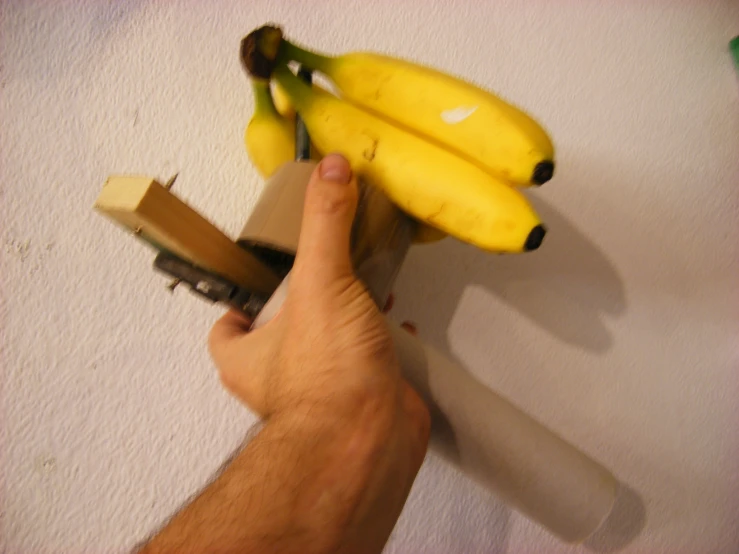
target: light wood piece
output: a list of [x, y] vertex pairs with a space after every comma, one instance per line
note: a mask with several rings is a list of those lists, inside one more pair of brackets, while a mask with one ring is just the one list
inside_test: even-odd
[[244, 249], [239, 246], [210, 222], [174, 195], [164, 186], [151, 177], [127, 176], [110, 176], [104, 185], [93, 207], [109, 218], [134, 232], [137, 237], [148, 242], [157, 248], [168, 251], [202, 268], [213, 272], [255, 293], [270, 295], [280, 283], [280, 279], [273, 271]]

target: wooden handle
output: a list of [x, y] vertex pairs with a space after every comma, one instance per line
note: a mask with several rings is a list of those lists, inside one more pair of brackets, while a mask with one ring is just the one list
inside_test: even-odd
[[273, 271], [244, 249], [240, 247], [210, 222], [174, 195], [160, 183], [150, 177], [124, 176], [110, 176], [106, 182], [94, 205], [95, 209], [119, 224], [133, 231], [137, 237], [150, 243], [157, 249], [170, 252], [199, 267], [211, 271], [252, 292], [270, 295], [280, 283], [280, 279]]

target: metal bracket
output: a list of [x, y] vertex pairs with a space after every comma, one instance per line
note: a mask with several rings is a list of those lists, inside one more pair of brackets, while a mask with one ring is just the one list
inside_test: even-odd
[[239, 310], [249, 317], [254, 318], [259, 314], [267, 299], [242, 288], [221, 277], [194, 265], [170, 253], [160, 252], [154, 260], [154, 268], [174, 278], [173, 286], [169, 286], [171, 291], [180, 283], [186, 283], [194, 293], [213, 302], [223, 302]]

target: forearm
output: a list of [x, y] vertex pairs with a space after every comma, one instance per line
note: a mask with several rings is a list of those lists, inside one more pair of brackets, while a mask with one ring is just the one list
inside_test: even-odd
[[346, 538], [345, 534], [380, 450], [379, 435], [370, 417], [359, 417], [350, 424], [307, 416], [290, 415], [272, 419], [211, 485], [180, 513], [141, 551], [145, 553], [164, 552], [286, 552], [314, 553], [335, 552]]

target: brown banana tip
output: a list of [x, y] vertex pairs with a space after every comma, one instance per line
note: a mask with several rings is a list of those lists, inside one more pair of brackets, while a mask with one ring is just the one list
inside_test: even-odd
[[525, 241], [524, 247], [524, 251], [529, 252], [538, 249], [541, 245], [543, 241], [547, 231], [543, 225], [539, 224], [534, 227], [530, 232]]
[[258, 47], [261, 53], [268, 59], [274, 61], [276, 60], [283, 37], [282, 29], [280, 27], [273, 25], [266, 25], [258, 29]]
[[535, 166], [531, 180], [532, 183], [536, 185], [541, 185], [551, 180], [554, 174], [554, 168], [555, 170], [554, 162], [547, 160], [540, 162]]
[[259, 79], [270, 79], [276, 65], [277, 52], [282, 38], [282, 32], [280, 28], [271, 26], [264, 26], [250, 32], [247, 36], [242, 39], [240, 47], [240, 59], [242, 66], [251, 77]]
[[253, 33], [251, 33], [241, 40], [240, 55], [240, 59], [243, 69], [253, 78], [269, 80], [275, 64], [263, 56], [260, 52], [257, 46], [257, 40]]

